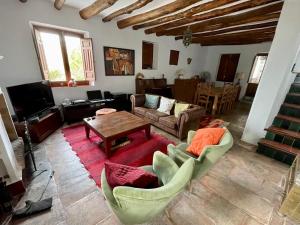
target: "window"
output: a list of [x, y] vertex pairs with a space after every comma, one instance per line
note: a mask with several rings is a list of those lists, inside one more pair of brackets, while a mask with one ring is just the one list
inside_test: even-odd
[[218, 72], [217, 77], [217, 81], [229, 82], [233, 82], [235, 77], [237, 68], [238, 66], [240, 55], [241, 54], [222, 54], [221, 57]]
[[142, 69], [148, 69], [152, 70], [157, 69], [158, 59], [157, 61], [158, 55], [158, 48], [157, 44], [149, 42], [143, 41], [142, 44]]
[[251, 71], [248, 83], [253, 83], [258, 84], [260, 80], [266, 63], [268, 55], [267, 53], [259, 53], [261, 54], [257, 54], [254, 60], [254, 62]]
[[92, 44], [92, 39], [84, 38], [82, 33], [76, 33], [57, 29], [34, 26], [34, 32], [39, 60], [44, 79], [49, 80], [52, 86], [66, 86], [71, 79], [75, 79], [78, 85], [87, 85], [95, 80]]

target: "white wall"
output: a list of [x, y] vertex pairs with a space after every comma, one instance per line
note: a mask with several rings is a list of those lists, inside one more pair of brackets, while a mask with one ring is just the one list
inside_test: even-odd
[[216, 80], [221, 54], [232, 54], [239, 53], [240, 55], [239, 63], [238, 65], [237, 72], [241, 72], [245, 73], [245, 78], [241, 82], [242, 89], [241, 90], [240, 97], [244, 96], [246, 91], [247, 83], [251, 70], [254, 58], [256, 54], [264, 52], [269, 52], [272, 42], [267, 42], [265, 43], [248, 45], [226, 46], [211, 46], [207, 47], [207, 53], [204, 64], [203, 70], [209, 71], [212, 75], [211, 80], [214, 81]]
[[[200, 45], [195, 45], [185, 48], [180, 41], [175, 41], [173, 37], [157, 37], [153, 35], [145, 35], [142, 30], [138, 31], [134, 31], [130, 28], [123, 30], [118, 29], [115, 22], [103, 23], [99, 17], [95, 17], [86, 21], [81, 19], [77, 9], [65, 6], [60, 12], [53, 7], [53, 3], [47, 0], [31, 0], [24, 4], [17, 0], [1, 0], [0, 5], [0, 52], [5, 58], [0, 61], [0, 85], [6, 93], [5, 87], [25, 83], [38, 81], [42, 79], [37, 57], [29, 24], [29, 21], [33, 21], [86, 31], [88, 31], [93, 39], [96, 74], [96, 82], [95, 87], [57, 88], [53, 88], [54, 97], [57, 104], [61, 102], [64, 98], [86, 98], [86, 90], [91, 89], [100, 89], [103, 91], [108, 90], [114, 92], [126, 92], [133, 93], [135, 90], [135, 76], [113, 77], [105, 76], [103, 54], [103, 46], [108, 46], [132, 49], [135, 49], [135, 73], [141, 72], [145, 74], [146, 78], [159, 77], [164, 73], [169, 83], [174, 83], [175, 71], [181, 68], [185, 70], [187, 74], [193, 75], [201, 71], [204, 54]], [[141, 53], [143, 40], [154, 42], [158, 44], [158, 70], [142, 70], [141, 65]], [[178, 66], [168, 65], [169, 59], [169, 51], [172, 49], [180, 51], [179, 62]], [[188, 66], [186, 61], [189, 56], [193, 59], [192, 63]]]
[[20, 167], [18, 165], [15, 157], [13, 148], [5, 128], [1, 115], [0, 116], [0, 163], [2, 164], [0, 167], [0, 176], [9, 175], [9, 178], [7, 182], [8, 185], [16, 182], [22, 180], [22, 171]]
[[296, 74], [290, 73], [295, 60], [297, 51], [300, 44], [300, 28], [299, 24], [300, 18], [300, 0], [285, 0], [284, 6], [282, 11], [273, 42], [270, 50], [268, 59], [254, 100], [252, 106], [246, 125], [242, 139], [247, 142], [254, 144], [257, 144], [258, 140], [265, 135], [264, 128], [269, 126], [278, 112], [283, 101], [289, 89], [292, 82], [294, 81]]

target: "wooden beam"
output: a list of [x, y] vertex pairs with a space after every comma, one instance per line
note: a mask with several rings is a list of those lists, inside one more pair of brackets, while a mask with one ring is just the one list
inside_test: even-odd
[[[235, 15], [231, 15], [213, 19], [197, 23], [190, 25], [190, 29], [194, 32], [200, 32], [207, 29], [209, 27], [214, 27], [214, 30], [220, 29], [231, 26], [238, 25], [265, 20], [272, 19], [276, 19], [279, 17], [282, 7], [283, 3], [281, 2], [275, 4], [266, 6], [243, 13]], [[187, 26], [183, 26], [175, 28], [168, 30], [160, 31], [156, 33], [157, 36], [168, 35], [183, 35], [184, 31], [189, 27]]]
[[97, 0], [89, 6], [81, 10], [80, 11], [79, 13], [82, 19], [89, 19], [91, 17], [96, 15], [105, 9], [111, 7], [114, 3], [118, 1], [119, 0]]
[[111, 21], [113, 19], [121, 15], [133, 13], [132, 12], [135, 10], [143, 7], [149, 3], [153, 1], [154, 0], [138, 0], [132, 4], [117, 11], [112, 13], [109, 15], [103, 18], [102, 21], [105, 22]]
[[253, 42], [257, 43], [261, 41], [261, 40], [265, 40], [267, 39], [269, 40], [274, 38], [274, 33], [270, 33], [268, 34], [262, 34], [258, 35], [255, 37], [249, 37], [241, 35], [237, 36], [227, 37], [221, 37], [210, 39], [201, 39], [197, 38], [192, 40], [192, 43], [208, 44], [221, 43], [234, 43], [234, 42], [238, 43], [245, 42], [249, 43], [250, 41]]
[[[197, 44], [201, 44], [201, 46], [210, 46], [227, 45], [245, 45], [261, 43], [265, 42], [269, 42], [273, 41], [273, 37], [266, 37], [268, 38], [264, 38], [256, 40], [245, 40], [235, 41], [227, 40], [216, 42], [206, 42], [199, 43]], [[198, 43], [193, 43], [196, 44]]]
[[133, 26], [133, 29], [137, 30], [138, 29], [144, 28], [157, 25], [168, 22], [181, 19], [188, 18], [195, 14], [203, 12], [214, 9], [218, 7], [223, 6], [227, 4], [239, 1], [240, 0], [213, 0], [213, 1], [201, 4], [184, 11], [179, 13], [161, 18], [151, 21], [140, 24]]
[[129, 26], [144, 22], [150, 20], [175, 12], [200, 1], [202, 0], [177, 0], [175, 1], [155, 9], [151, 10], [147, 12], [143, 13], [124, 19], [117, 22], [118, 27], [121, 29], [125, 28]]
[[201, 43], [202, 42], [214, 41], [225, 40], [236, 40], [249, 39], [251, 38], [255, 40], [256, 39], [272, 36], [274, 36], [275, 30], [276, 32], [276, 27], [270, 27], [268, 28], [264, 28], [255, 30], [238, 32], [227, 34], [212, 36], [207, 37], [203, 37], [199, 38], [200, 37], [195, 37], [191, 40], [195, 41], [193, 42], [197, 41]]
[[[197, 33], [193, 34], [193, 37], [200, 37], [198, 38], [204, 37], [217, 35], [231, 32], [238, 31], [249, 30], [261, 28], [272, 27], [276, 27], [278, 23], [278, 21], [272, 21], [270, 22], [266, 22], [258, 24], [247, 25], [241, 26], [232, 27], [219, 30], [215, 31], [208, 32], [202, 33]], [[175, 37], [175, 40], [178, 40], [183, 39], [183, 36], [179, 36]]]
[[65, 2], [65, 0], [55, 0], [54, 5], [54, 7], [58, 10], [60, 10], [63, 6]]
[[163, 30], [181, 26], [183, 25], [201, 21], [210, 19], [226, 15], [243, 10], [252, 8], [271, 3], [272, 2], [281, 2], [281, 0], [252, 0], [250, 1], [244, 2], [226, 8], [218, 9], [202, 14], [183, 19], [175, 21], [158, 26], [148, 29], [145, 30], [145, 33], [148, 34], [155, 33]]

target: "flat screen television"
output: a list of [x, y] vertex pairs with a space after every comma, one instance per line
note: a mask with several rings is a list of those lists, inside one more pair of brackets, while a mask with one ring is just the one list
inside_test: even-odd
[[54, 106], [55, 106], [54, 100], [51, 88], [47, 82], [43, 82], [30, 83], [16, 86], [8, 87], [7, 88], [8, 93], [16, 115], [19, 121], [23, 121], [25, 117], [25, 119], [29, 119], [31, 117], [36, 116], [40, 114], [44, 111]]

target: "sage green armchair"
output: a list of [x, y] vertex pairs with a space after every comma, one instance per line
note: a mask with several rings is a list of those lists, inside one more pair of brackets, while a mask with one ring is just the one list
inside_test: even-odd
[[194, 162], [192, 159], [188, 160], [179, 168], [173, 160], [166, 155], [158, 151], [154, 153], [153, 166], [144, 166], [142, 168], [157, 175], [162, 186], [152, 189], [143, 189], [124, 186], [115, 187], [113, 191], [107, 183], [104, 168], [102, 172], [101, 179], [102, 190], [109, 206], [123, 224], [138, 224], [147, 222], [159, 214], [162, 213], [171, 200], [181, 192], [191, 179], [194, 167]]
[[169, 144], [168, 147], [168, 154], [179, 166], [188, 160], [192, 158], [195, 162], [194, 172], [192, 178], [193, 179], [197, 177], [201, 177], [205, 175], [214, 165], [233, 145], [233, 139], [231, 134], [226, 128], [226, 130], [219, 144], [217, 145], [210, 145], [205, 147], [201, 153], [200, 157], [197, 157], [190, 153], [186, 151], [187, 147], [190, 145], [192, 140], [196, 133], [196, 131], [189, 131], [188, 134], [187, 143], [182, 143], [176, 146]]

